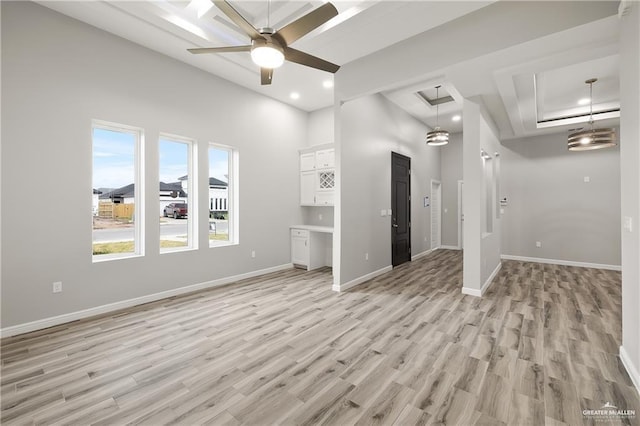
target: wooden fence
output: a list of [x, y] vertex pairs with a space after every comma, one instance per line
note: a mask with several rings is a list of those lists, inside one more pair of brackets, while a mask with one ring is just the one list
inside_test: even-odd
[[102, 218], [119, 219], [132, 219], [134, 212], [134, 204], [127, 204], [107, 202], [100, 202], [98, 210], [98, 216]]

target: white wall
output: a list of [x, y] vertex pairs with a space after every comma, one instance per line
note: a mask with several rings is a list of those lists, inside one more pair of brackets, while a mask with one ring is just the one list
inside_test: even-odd
[[[502, 148], [497, 137], [495, 127], [483, 109], [482, 105], [471, 100], [465, 99], [463, 109], [463, 162], [464, 198], [463, 206], [464, 218], [463, 293], [480, 296], [490, 281], [492, 274], [500, 266], [501, 244], [501, 219], [496, 219], [495, 211], [491, 211], [493, 224], [491, 233], [483, 233], [483, 220], [486, 210], [483, 197], [485, 185], [484, 179], [485, 173], [480, 153], [482, 149], [496, 159], [495, 153], [501, 154]], [[503, 166], [504, 161], [499, 159]]]
[[[380, 210], [391, 208], [391, 152], [396, 152], [410, 157], [412, 170], [411, 187], [411, 233], [412, 254], [416, 255], [430, 249], [430, 208], [423, 207], [422, 198], [430, 194], [430, 179], [440, 180], [440, 152], [438, 148], [424, 145], [424, 136], [429, 129], [380, 95], [362, 97], [345, 103], [340, 109], [338, 126], [340, 159], [339, 169], [340, 195], [339, 205], [341, 245], [340, 250], [340, 284], [345, 284], [371, 273], [391, 266], [391, 216], [380, 217]], [[365, 261], [365, 253], [369, 253], [369, 259]]]
[[334, 110], [332, 106], [318, 110], [309, 113], [307, 132], [307, 146], [311, 146], [329, 143], [334, 143]]
[[[584, 152], [571, 152], [566, 148], [567, 132], [563, 133], [504, 141], [501, 187], [501, 197], [507, 197], [508, 206], [504, 206], [502, 244], [505, 255], [620, 266], [620, 153], [618, 147]], [[542, 247], [536, 248], [536, 241], [541, 242]], [[583, 181], [585, 177], [589, 177], [589, 183]]]
[[622, 219], [631, 218], [633, 227], [631, 231], [622, 229], [622, 320], [623, 330], [621, 356], [636, 386], [640, 391], [640, 309], [640, 237], [640, 95], [640, 13], [640, 4], [636, 2], [624, 2], [630, 9], [621, 19], [620, 54], [621, 136], [620, 152], [621, 162], [621, 193], [622, 197], [621, 212]]
[[441, 164], [442, 186], [442, 244], [445, 246], [458, 247], [458, 181], [463, 179], [463, 155], [462, 151], [463, 143], [463, 133], [450, 134], [450, 142], [446, 145], [441, 147]]
[[[30, 2], [2, 2], [2, 247], [2, 328], [190, 285], [290, 263], [289, 226], [301, 220], [297, 189], [285, 190], [298, 180], [298, 149], [304, 146], [307, 135], [307, 114], [119, 38]], [[159, 224], [157, 191], [146, 191], [146, 256], [117, 261], [93, 263], [91, 251], [92, 159], [91, 122], [93, 118], [145, 128], [145, 173], [147, 188], [158, 188], [158, 139], [161, 132], [197, 139], [200, 211], [198, 233], [200, 246], [198, 250], [159, 255]], [[239, 150], [240, 224], [240, 245], [208, 248], [208, 191], [207, 142], [233, 145]], [[65, 191], [64, 213], [51, 214], [50, 206], [60, 206], [59, 187]], [[55, 295], [50, 291], [53, 281], [63, 281], [64, 292]], [[283, 191], [264, 191], [265, 183]]]

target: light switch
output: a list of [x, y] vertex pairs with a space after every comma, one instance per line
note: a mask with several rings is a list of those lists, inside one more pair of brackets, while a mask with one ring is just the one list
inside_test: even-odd
[[624, 229], [628, 231], [628, 232], [632, 232], [633, 228], [632, 223], [632, 217], [624, 217]]
[[386, 215], [386, 210], [384, 209], [383, 208], [380, 212], [380, 216], [383, 217], [387, 216]]
[[444, 213], [448, 213], [448, 209], [446, 207], [444, 210]]
[[504, 210], [505, 211], [502, 207], [500, 210], [500, 214], [504, 214]]
[[392, 216], [392, 209], [388, 209], [387, 211], [387, 215], [390, 216]]
[[587, 183], [591, 182], [590, 181], [590, 177], [589, 176], [585, 176], [584, 178], [584, 182]]

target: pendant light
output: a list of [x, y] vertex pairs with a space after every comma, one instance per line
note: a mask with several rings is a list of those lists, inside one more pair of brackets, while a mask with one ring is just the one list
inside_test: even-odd
[[615, 129], [611, 128], [607, 128], [593, 129], [593, 107], [592, 86], [597, 80], [597, 78], [593, 78], [585, 81], [586, 84], [589, 84], [590, 90], [590, 112], [589, 129], [571, 133], [568, 138], [568, 149], [571, 151], [582, 151], [598, 149], [617, 146]]
[[436, 86], [437, 93], [435, 101], [436, 103], [436, 126], [434, 130], [427, 133], [426, 140], [427, 145], [434, 146], [439, 146], [446, 145], [449, 141], [449, 132], [440, 128], [439, 125], [439, 91], [440, 85]]

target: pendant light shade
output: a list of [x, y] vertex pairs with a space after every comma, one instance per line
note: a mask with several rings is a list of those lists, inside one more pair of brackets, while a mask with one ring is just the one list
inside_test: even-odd
[[571, 133], [568, 137], [568, 149], [571, 151], [584, 151], [617, 146], [615, 129], [611, 128], [607, 128], [593, 129], [593, 107], [592, 86], [597, 80], [595, 77], [584, 82], [590, 86], [590, 112], [589, 129]]
[[446, 145], [449, 141], [449, 132], [439, 127], [439, 91], [440, 85], [436, 86], [437, 92], [435, 102], [436, 100], [436, 126], [434, 130], [427, 133], [426, 140], [427, 145], [434, 146], [439, 146]]

